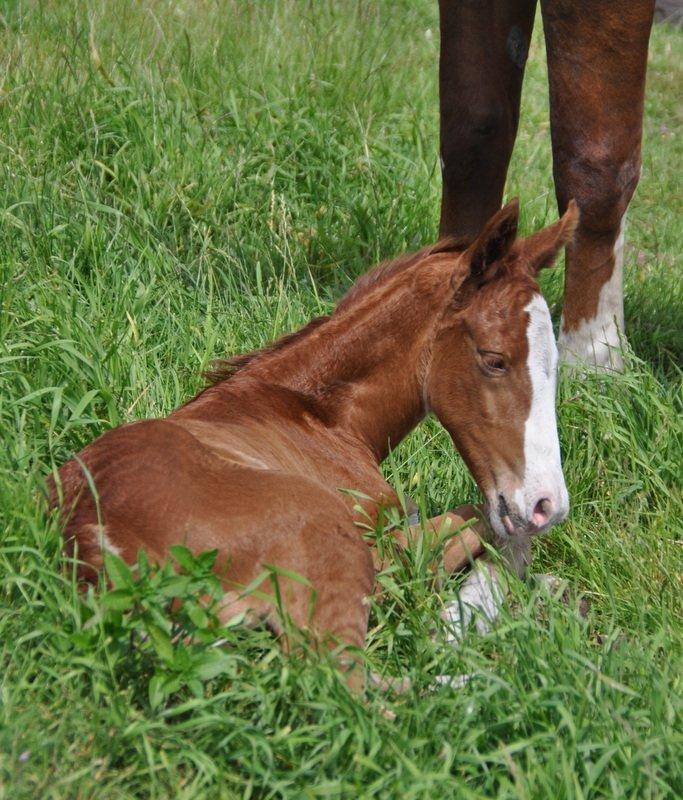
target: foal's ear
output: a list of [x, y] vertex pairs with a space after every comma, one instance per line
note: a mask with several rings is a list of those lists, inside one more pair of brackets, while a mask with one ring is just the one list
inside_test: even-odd
[[567, 209], [562, 217], [555, 223], [533, 234], [518, 242], [514, 249], [519, 248], [519, 254], [526, 262], [532, 274], [536, 275], [543, 268], [552, 266], [561, 249], [572, 241], [579, 219], [579, 210], [575, 200], [570, 200]]
[[469, 263], [469, 272], [477, 286], [481, 286], [494, 278], [498, 270], [498, 265], [511, 248], [516, 237], [519, 213], [519, 202], [516, 197], [508, 203], [489, 220], [482, 231], [472, 245], [465, 252], [464, 257]]

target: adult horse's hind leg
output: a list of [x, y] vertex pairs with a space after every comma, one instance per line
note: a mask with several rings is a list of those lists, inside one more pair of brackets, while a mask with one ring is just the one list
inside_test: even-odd
[[474, 2], [459, 0], [440, 0], [441, 50], [439, 75], [441, 126], [441, 155], [443, 186], [440, 229], [441, 235], [477, 235], [491, 216], [500, 208], [507, 170], [518, 126], [521, 89], [529, 42], [533, 26], [536, 0], [481, 0]]
[[627, 3], [599, 0], [589, 4], [571, 0], [541, 0], [549, 66], [551, 128], [556, 192], [561, 213], [571, 198], [576, 198], [581, 214], [576, 235], [567, 252], [564, 308], [559, 344], [564, 360], [595, 364], [600, 367], [620, 369], [619, 334], [624, 329], [622, 279], [624, 221], [627, 207], [639, 180], [644, 88], [648, 43], [654, 7], [654, 0], [632, 0]]

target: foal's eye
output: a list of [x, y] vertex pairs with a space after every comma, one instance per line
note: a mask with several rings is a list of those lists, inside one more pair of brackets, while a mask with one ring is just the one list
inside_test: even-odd
[[479, 353], [482, 364], [487, 372], [488, 372], [492, 375], [503, 375], [506, 371], [506, 364], [503, 356], [498, 353], [486, 351], [480, 351]]

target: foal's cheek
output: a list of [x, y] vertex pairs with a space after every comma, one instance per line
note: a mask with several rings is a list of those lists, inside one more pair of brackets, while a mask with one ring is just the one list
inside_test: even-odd
[[508, 375], [498, 377], [483, 377], [477, 393], [477, 398], [472, 409], [472, 416], [479, 419], [479, 424], [488, 423], [493, 427], [490, 436], [493, 442], [498, 435], [501, 429], [511, 427], [516, 421], [516, 411], [519, 405], [518, 401], [513, 390], [514, 382]]

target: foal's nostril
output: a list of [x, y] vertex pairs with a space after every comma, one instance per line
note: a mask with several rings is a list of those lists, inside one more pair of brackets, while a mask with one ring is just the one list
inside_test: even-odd
[[552, 501], [548, 498], [541, 498], [536, 504], [533, 511], [532, 520], [536, 527], [540, 528], [547, 524], [552, 517], [553, 509]]

